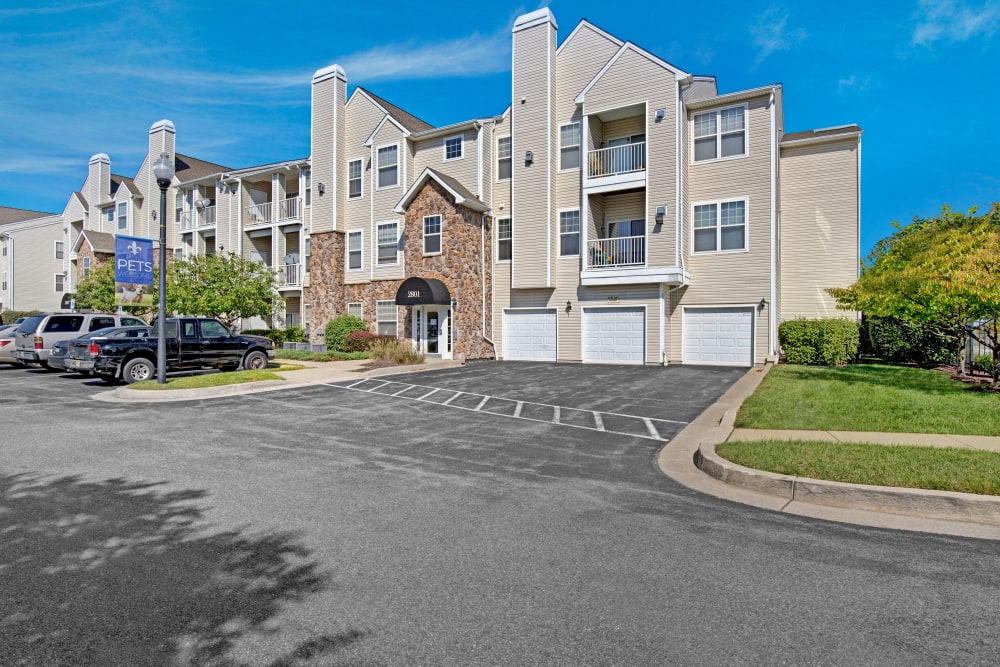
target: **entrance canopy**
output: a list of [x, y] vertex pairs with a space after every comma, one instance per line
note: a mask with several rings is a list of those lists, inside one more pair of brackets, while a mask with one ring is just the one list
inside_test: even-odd
[[403, 306], [426, 305], [432, 304], [451, 305], [451, 295], [446, 285], [439, 280], [432, 278], [411, 277], [405, 280], [398, 289], [395, 300], [396, 305]]

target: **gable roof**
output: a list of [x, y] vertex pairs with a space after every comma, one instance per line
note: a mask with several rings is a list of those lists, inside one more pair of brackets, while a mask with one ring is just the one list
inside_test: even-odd
[[557, 56], [562, 48], [574, 38], [581, 29], [588, 28], [620, 47], [625, 43], [613, 35], [603, 30], [585, 19], [581, 19], [574, 29], [556, 49]]
[[89, 211], [89, 204], [86, 199], [80, 191], [74, 191], [71, 196], [76, 198], [81, 205], [85, 212]]
[[456, 205], [460, 205], [481, 212], [489, 212], [490, 208], [466, 188], [456, 179], [427, 167], [407, 190], [393, 211], [402, 214], [423, 187], [427, 181], [433, 179], [450, 194], [454, 197]]
[[205, 161], [178, 153], [175, 153], [175, 176], [179, 182], [185, 182], [200, 179], [221, 172], [229, 171], [228, 167]]
[[0, 225], [5, 224], [30, 220], [49, 216], [54, 214], [37, 211], [0, 206]]
[[644, 57], [653, 63], [673, 73], [677, 79], [688, 79], [691, 75], [681, 70], [631, 42], [626, 41], [619, 49], [618, 51], [577, 96], [574, 101], [578, 104], [585, 103], [585, 96], [624, 54], [628, 51], [634, 52]]
[[388, 122], [397, 127], [402, 133], [404, 137], [411, 135], [411, 132], [404, 127], [390, 115], [386, 114], [367, 138], [363, 145], [369, 147], [373, 145], [376, 136], [385, 124], [387, 122]]
[[84, 240], [86, 240], [94, 252], [109, 254], [115, 254], [115, 238], [114, 234], [95, 231], [96, 230], [83, 230], [77, 238], [73, 248], [73, 252], [79, 252]]
[[409, 132], [414, 133], [433, 129], [434, 126], [418, 118], [369, 91], [359, 86], [357, 90], [366, 95], [374, 103], [380, 107], [404, 128]]

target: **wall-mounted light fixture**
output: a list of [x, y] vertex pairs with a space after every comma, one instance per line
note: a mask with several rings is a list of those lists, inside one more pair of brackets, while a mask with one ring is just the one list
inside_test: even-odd
[[659, 122], [663, 120], [665, 116], [665, 109], [655, 109], [654, 116], [655, 122]]
[[655, 210], [655, 220], [656, 224], [662, 224], [668, 208], [664, 205], [662, 206], [657, 206]]
[[567, 300], [566, 305], [566, 312], [569, 313], [572, 309], [572, 304], [570, 300]]
[[317, 184], [317, 191], [320, 196], [323, 196], [325, 192], [325, 185], [321, 182]]
[[458, 304], [457, 298], [452, 298], [451, 303], [451, 305], [452, 309], [456, 309]]
[[766, 297], [763, 297], [760, 301], [757, 307], [758, 312], [762, 312], [766, 306]]
[[533, 155], [532, 151], [526, 151], [525, 156], [525, 164], [528, 165], [532, 164], [533, 160]]

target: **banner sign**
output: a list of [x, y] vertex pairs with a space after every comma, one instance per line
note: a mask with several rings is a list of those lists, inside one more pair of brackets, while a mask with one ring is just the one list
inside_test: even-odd
[[138, 305], [153, 302], [153, 291], [149, 286], [154, 285], [154, 254], [153, 240], [120, 235], [116, 237], [115, 272], [115, 291], [120, 305]]

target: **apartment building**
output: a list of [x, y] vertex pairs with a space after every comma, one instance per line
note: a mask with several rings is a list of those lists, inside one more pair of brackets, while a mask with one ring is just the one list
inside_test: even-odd
[[0, 206], [0, 310], [44, 310], [60, 308], [67, 281], [67, 254], [61, 217], [56, 214]]
[[344, 312], [363, 316], [378, 331], [402, 337], [427, 354], [484, 358], [643, 364], [677, 363], [751, 365], [777, 356], [777, 325], [782, 319], [839, 314], [824, 288], [849, 285], [858, 275], [861, 129], [853, 125], [785, 134], [780, 83], [720, 95], [715, 77], [693, 75], [582, 20], [560, 44], [553, 14], [546, 8], [517, 18], [513, 28], [512, 100], [504, 112], [436, 129], [360, 86], [347, 98], [347, 73], [334, 64], [313, 77], [312, 174], [317, 190], [310, 212], [311, 270], [303, 298], [316, 325]]

